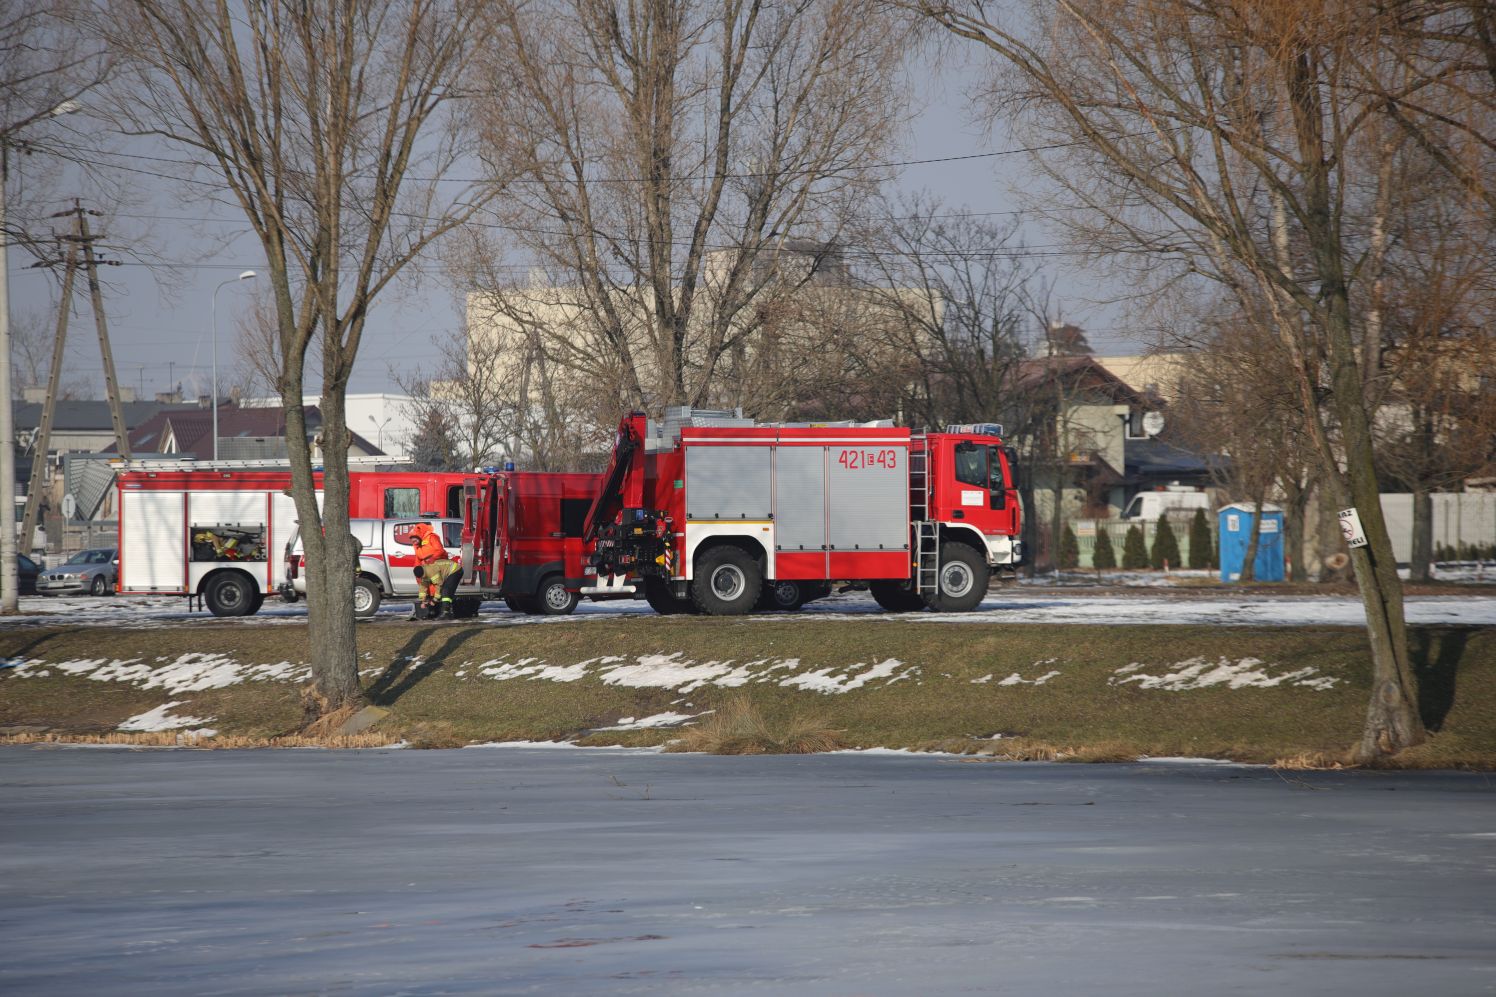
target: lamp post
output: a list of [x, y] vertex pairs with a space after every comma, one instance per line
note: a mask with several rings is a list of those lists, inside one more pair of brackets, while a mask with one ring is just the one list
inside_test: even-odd
[[[16, 489], [12, 392], [11, 345], [8, 291], [8, 241], [5, 234], [9, 151], [13, 144], [25, 148], [24, 142], [13, 142], [11, 135], [27, 125], [48, 118], [54, 118], [81, 110], [82, 104], [70, 99], [41, 114], [18, 123], [0, 126], [0, 506], [0, 588], [0, 612], [13, 613], [18, 612], [18, 542], [15, 512]], [[33, 538], [27, 537], [26, 544], [30, 547]], [[38, 487], [40, 482], [32, 482], [31, 487]], [[66, 301], [60, 307], [70, 307]]]
[[376, 425], [377, 429], [377, 437], [376, 446], [383, 454], [382, 441], [382, 434], [384, 429], [394, 417], [392, 416], [386, 417], [382, 422], [378, 420], [371, 414], [369, 417], [370, 421]]
[[218, 344], [216, 324], [216, 299], [218, 291], [223, 287], [241, 281], [253, 279], [258, 275], [252, 270], [246, 270], [235, 277], [219, 283], [213, 291], [211, 309], [213, 352], [212, 389], [211, 395], [212, 407], [212, 458], [215, 462], [218, 457], [218, 385], [217, 381], [218, 367]]

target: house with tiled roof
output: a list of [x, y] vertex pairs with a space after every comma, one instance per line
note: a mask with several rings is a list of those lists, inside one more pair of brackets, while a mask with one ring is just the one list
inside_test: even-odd
[[[285, 411], [278, 407], [241, 407], [232, 401], [224, 401], [218, 409], [217, 459], [283, 461], [287, 456]], [[202, 460], [214, 459], [212, 411], [204, 409], [164, 411], [129, 433], [132, 450], [176, 455]], [[319, 448], [322, 418], [319, 406], [308, 406], [304, 409], [308, 441]], [[349, 456], [379, 456], [383, 453], [371, 442], [354, 431]]]

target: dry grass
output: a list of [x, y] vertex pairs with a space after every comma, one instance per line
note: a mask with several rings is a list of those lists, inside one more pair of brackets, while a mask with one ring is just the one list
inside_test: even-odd
[[367, 733], [352, 735], [309, 736], [304, 734], [270, 737], [222, 736], [203, 736], [187, 732], [158, 732], [87, 734], [28, 733], [0, 737], [0, 744], [106, 744], [137, 747], [186, 747], [204, 749], [288, 748], [313, 747], [336, 749], [385, 747], [397, 742], [388, 734]]
[[836, 750], [846, 746], [839, 731], [830, 728], [819, 718], [794, 716], [781, 729], [771, 725], [746, 695], [740, 694], [727, 700], [705, 721], [683, 731], [682, 737], [666, 746], [666, 751], [697, 752], [726, 755], [803, 754]]
[[1271, 764], [1274, 769], [1300, 771], [1327, 770], [1338, 770], [1355, 767], [1349, 760], [1347, 752], [1308, 751], [1274, 759]]

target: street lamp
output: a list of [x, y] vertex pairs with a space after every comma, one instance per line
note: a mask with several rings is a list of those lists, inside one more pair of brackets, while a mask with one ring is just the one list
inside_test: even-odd
[[[72, 113], [83, 108], [78, 101], [69, 98], [45, 113], [18, 123], [0, 123], [0, 612], [13, 613], [18, 611], [18, 541], [15, 519], [16, 488], [14, 458], [14, 441], [8, 286], [8, 241], [6, 237], [6, 194], [9, 152], [13, 143], [24, 148], [24, 143], [12, 142], [11, 135], [27, 124]], [[25, 539], [29, 549], [32, 538]], [[70, 307], [66, 301], [60, 307]]]
[[219, 283], [213, 291], [211, 308], [213, 353], [212, 388], [212, 458], [215, 462], [218, 457], [218, 361], [216, 319], [216, 299], [218, 291], [223, 287], [241, 281], [253, 279], [258, 275], [252, 270], [246, 270], [235, 277]]
[[393, 420], [394, 416], [387, 417], [382, 422], [378, 420], [372, 414], [368, 417], [376, 426], [378, 431], [377, 436], [376, 446], [383, 454], [382, 441], [382, 434], [385, 427]]

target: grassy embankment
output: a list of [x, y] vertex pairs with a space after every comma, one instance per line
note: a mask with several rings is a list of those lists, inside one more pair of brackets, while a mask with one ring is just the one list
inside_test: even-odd
[[[585, 744], [656, 745], [682, 737], [682, 729], [600, 730], [630, 719], [669, 713], [691, 715], [702, 726], [726, 706], [749, 704], [775, 730], [830, 731], [846, 746], [939, 749], [1014, 758], [1124, 759], [1145, 755], [1191, 755], [1263, 762], [1334, 762], [1357, 737], [1369, 691], [1364, 635], [1348, 628], [1274, 629], [1177, 626], [999, 626], [891, 621], [720, 620], [646, 618], [517, 627], [381, 624], [359, 628], [365, 689], [387, 715], [355, 743], [409, 742], [432, 748], [495, 740], [570, 740]], [[0, 658], [30, 664], [0, 669], [0, 735], [12, 739], [111, 736], [124, 720], [171, 702], [170, 715], [204, 718], [220, 744], [260, 743], [296, 734], [304, 721], [295, 679], [241, 681], [218, 688], [185, 674], [220, 655], [217, 673], [282, 662], [305, 664], [306, 630], [299, 626], [250, 627], [205, 623], [175, 628], [127, 631], [81, 628], [0, 632]], [[1496, 768], [1496, 628], [1414, 628], [1412, 640], [1432, 742], [1402, 756], [1404, 765]], [[1144, 688], [1136, 677], [1174, 675], [1199, 658], [1196, 681], [1224, 660], [1230, 670], [1272, 678], [1303, 672], [1269, 687]], [[103, 679], [108, 669], [66, 662], [137, 662]]]

